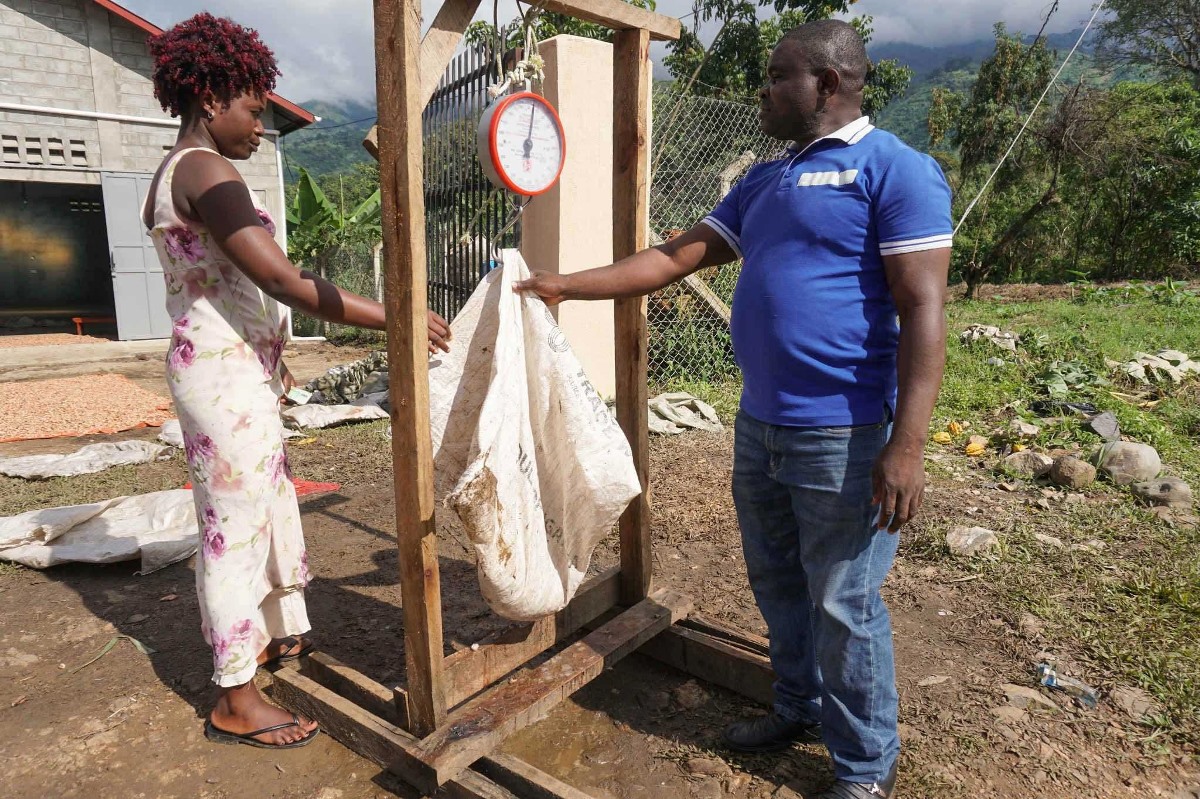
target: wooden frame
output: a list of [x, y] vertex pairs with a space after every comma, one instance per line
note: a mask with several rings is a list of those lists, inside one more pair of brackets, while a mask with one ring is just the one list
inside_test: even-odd
[[[644, 490], [620, 519], [620, 567], [588, 580], [564, 611], [505, 631], [444, 658], [441, 601], [434, 506], [425, 318], [427, 314], [421, 113], [482, 0], [445, 0], [423, 40], [418, 0], [374, 0], [379, 120], [364, 144], [380, 164], [396, 520], [405, 633], [406, 685], [391, 690], [324, 654], [311, 655], [296, 668], [275, 670], [275, 694], [284, 704], [319, 721], [334, 737], [428, 793], [495, 799], [517, 796], [586, 799], [579, 792], [520, 761], [493, 752], [505, 737], [536, 720], [622, 657], [640, 648], [651, 656], [758, 700], [769, 699], [771, 675], [762, 642], [711, 622], [690, 617], [691, 600], [666, 589], [653, 590], [649, 498]], [[612, 0], [541, 0], [541, 6], [614, 29], [614, 256], [619, 259], [648, 246], [650, 40], [679, 38], [680, 21]], [[629, 441], [643, 488], [648, 486], [646, 301], [637, 299], [615, 302], [618, 420]], [[529, 663], [560, 643], [566, 647], [535, 665]]]

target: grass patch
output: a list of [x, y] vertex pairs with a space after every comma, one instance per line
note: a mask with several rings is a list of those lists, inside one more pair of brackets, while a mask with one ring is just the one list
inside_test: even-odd
[[[1162, 701], [1166, 715], [1141, 726], [1148, 754], [1167, 741], [1193, 749], [1200, 735], [1200, 530], [1168, 525], [1149, 514], [1125, 490], [1097, 482], [1085, 503], [1056, 506], [1052, 512], [1017, 511], [1012, 520], [995, 520], [995, 525], [1011, 524], [998, 558], [973, 560], [968, 567], [985, 576], [1013, 619], [1030, 612], [1046, 622], [1047, 635], [1056, 650], [1070, 652], [1106, 690], [1117, 683], [1143, 687]], [[1197, 384], [1144, 386], [1114, 377], [1105, 359], [1122, 362], [1141, 352], [1175, 349], [1200, 356], [1200, 301], [1165, 301], [1163, 296], [1148, 293], [1044, 302], [964, 301], [948, 308], [950, 334], [945, 383], [935, 415], [936, 430], [953, 420], [972, 422], [971, 433], [995, 431], [1015, 415], [1045, 426], [1036, 444], [1046, 448], [1080, 445], [1087, 451], [1102, 443], [1080, 420], [1067, 418], [1058, 423], [1033, 415], [1031, 403], [1049, 398], [1045, 377], [1055, 364], [1069, 363], [1101, 381], [1082, 380], [1059, 399], [1089, 403], [1116, 414], [1125, 436], [1157, 447], [1166, 470], [1195, 484], [1200, 477], [1200, 389]], [[945, 560], [945, 520], [925, 519], [906, 542], [909, 555], [936, 561]], [[1020, 334], [1024, 344], [1016, 357], [983, 341], [967, 347], [956, 336], [970, 324], [994, 325]], [[1054, 551], [1032, 538], [1036, 532], [1056, 536], [1069, 544], [1097, 538], [1107, 545], [1103, 551]], [[1004, 365], [987, 362], [1000, 356]]]

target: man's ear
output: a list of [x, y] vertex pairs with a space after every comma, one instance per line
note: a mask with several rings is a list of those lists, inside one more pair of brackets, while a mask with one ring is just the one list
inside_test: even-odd
[[829, 98], [838, 94], [842, 80], [841, 76], [836, 69], [831, 68], [827, 68], [818, 75], [818, 95], [823, 98]]

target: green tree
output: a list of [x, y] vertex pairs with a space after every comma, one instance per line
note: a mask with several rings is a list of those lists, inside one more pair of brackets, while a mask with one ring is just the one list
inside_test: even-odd
[[1186, 75], [1196, 87], [1200, 87], [1200, 0], [1108, 0], [1106, 6], [1109, 16], [1100, 26], [1098, 43], [1101, 54], [1111, 62], [1151, 66], [1169, 75]]
[[[982, 64], [969, 96], [935, 88], [928, 121], [931, 144], [935, 147], [946, 140], [959, 152], [959, 167], [952, 179], [956, 189], [956, 217], [966, 212], [966, 202], [975, 197], [1024, 124], [1051, 75], [1052, 56], [1041, 37], [1026, 47], [1019, 35], [1009, 35], [1002, 23], [995, 25], [995, 53]], [[1058, 203], [1058, 180], [1062, 168], [1066, 132], [1050, 123], [1054, 115], [1043, 106], [1029, 124], [1033, 135], [1024, 137], [1000, 170], [959, 239], [955, 257], [956, 272], [966, 283], [967, 297], [973, 297], [979, 285], [988, 278], [1012, 271], [1011, 251], [1038, 216]]]
[[[847, 12], [856, 0], [696, 0], [693, 6], [693, 28], [684, 27], [680, 39], [670, 45], [671, 54], [663, 61], [685, 93], [693, 92], [701, 95], [746, 97], [754, 94], [765, 82], [766, 65], [773, 48], [787, 31], [804, 23]], [[875, 114], [892, 100], [904, 93], [912, 77], [912, 71], [891, 59], [874, 64], [867, 77], [864, 107], [866, 113]], [[862, 16], [850, 20], [868, 43], [872, 35], [871, 17]], [[705, 47], [700, 35], [701, 24], [719, 23], [711, 43]], [[772, 5], [777, 15], [759, 19], [759, 8]]]

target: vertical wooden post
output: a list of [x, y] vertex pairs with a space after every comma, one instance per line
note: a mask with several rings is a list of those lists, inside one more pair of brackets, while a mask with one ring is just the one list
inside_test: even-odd
[[421, 12], [420, 0], [374, 0], [381, 196], [385, 276], [396, 521], [404, 619], [410, 732], [423, 738], [442, 723], [446, 710], [443, 676], [443, 639], [434, 502], [432, 452], [429, 416], [427, 336], [426, 329], [427, 299], [423, 188], [422, 93], [419, 63]]
[[[614, 42], [614, 157], [613, 194], [614, 259], [618, 260], [648, 247], [649, 128], [651, 71], [649, 59], [650, 32], [642, 28], [616, 31]], [[651, 540], [651, 512], [648, 491], [649, 463], [648, 449], [646, 297], [615, 301], [616, 392], [618, 420], [630, 443], [643, 490], [622, 516], [619, 524], [621, 556], [621, 601], [630, 606], [649, 595], [652, 577]]]

